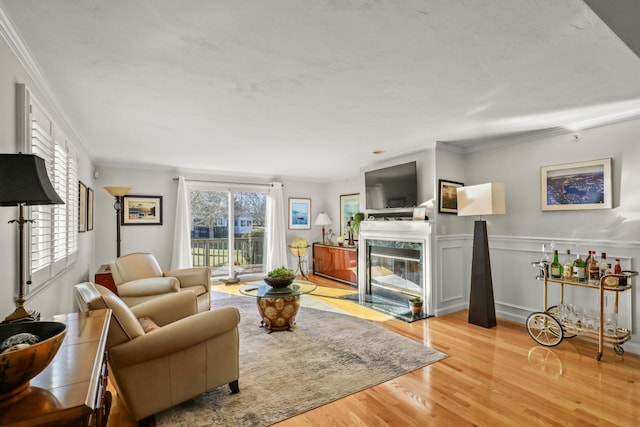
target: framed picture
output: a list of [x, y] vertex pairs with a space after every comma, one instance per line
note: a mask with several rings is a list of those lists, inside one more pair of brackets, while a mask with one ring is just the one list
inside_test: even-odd
[[344, 236], [348, 236], [348, 223], [355, 214], [360, 211], [360, 201], [359, 192], [354, 194], [340, 195], [340, 235]]
[[458, 182], [440, 179], [439, 182], [439, 213], [446, 213], [457, 214], [458, 210], [457, 203], [457, 188], [465, 185], [460, 182]]
[[423, 221], [428, 218], [426, 218], [426, 207], [415, 207], [413, 210], [413, 215], [412, 219], [415, 221]]
[[87, 231], [92, 231], [94, 228], [94, 190], [91, 188], [87, 188]]
[[87, 217], [87, 187], [83, 182], [79, 181], [78, 196], [78, 200], [79, 204], [78, 208], [78, 232], [87, 232], [87, 225], [86, 221]]
[[310, 229], [311, 227], [310, 219], [311, 215], [311, 199], [305, 198], [289, 198], [289, 229]]
[[607, 209], [612, 208], [611, 171], [611, 158], [602, 159], [541, 167], [541, 207], [543, 211], [566, 210]]
[[145, 196], [127, 195], [122, 197], [121, 225], [162, 225], [162, 196]]

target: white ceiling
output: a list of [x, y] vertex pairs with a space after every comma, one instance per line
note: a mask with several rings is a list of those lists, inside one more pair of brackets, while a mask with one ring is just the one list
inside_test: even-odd
[[[515, 142], [534, 134], [571, 130], [640, 115], [640, 59], [580, 0], [252, 0], [0, 0], [0, 10], [19, 36], [45, 78], [39, 83], [50, 94], [98, 165], [148, 167], [257, 176], [327, 180], [355, 176], [362, 165], [431, 147], [437, 141], [446, 141], [468, 151], [507, 139]], [[386, 150], [383, 156], [373, 156], [372, 150]]]

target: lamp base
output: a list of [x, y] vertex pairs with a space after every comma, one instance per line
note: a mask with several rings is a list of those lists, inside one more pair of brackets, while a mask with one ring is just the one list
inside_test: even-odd
[[23, 305], [19, 305], [10, 315], [8, 315], [2, 323], [12, 323], [28, 321], [40, 321], [40, 313], [34, 310], [29, 310], [25, 309]]
[[472, 266], [471, 282], [468, 323], [487, 328], [491, 328], [497, 325], [496, 319], [491, 270], [486, 223], [486, 221], [475, 221]]

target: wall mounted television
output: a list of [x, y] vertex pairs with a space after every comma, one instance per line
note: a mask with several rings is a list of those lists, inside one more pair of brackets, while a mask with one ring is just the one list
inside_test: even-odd
[[395, 208], [411, 208], [417, 205], [417, 178], [416, 161], [373, 170], [365, 172], [366, 208], [371, 210]]

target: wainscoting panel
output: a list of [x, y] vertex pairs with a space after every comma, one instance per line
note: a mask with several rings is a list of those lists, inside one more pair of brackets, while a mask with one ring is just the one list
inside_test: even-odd
[[[640, 257], [640, 242], [593, 241], [574, 239], [559, 239], [505, 236], [489, 236], [489, 242], [496, 313], [497, 317], [524, 324], [530, 313], [543, 310], [543, 281], [536, 279], [539, 269], [532, 267], [532, 263], [540, 260], [542, 244], [546, 244], [551, 259], [553, 254], [552, 244], [558, 251], [561, 263], [565, 259], [566, 248], [570, 250], [572, 260], [579, 253], [584, 260], [589, 250], [595, 250], [599, 260], [601, 252], [606, 252], [608, 261], [613, 264], [616, 258], [620, 258], [623, 270], [638, 270], [637, 261]], [[440, 315], [468, 308], [468, 297], [471, 265], [472, 235], [448, 235], [436, 237], [434, 287], [438, 294], [435, 299], [435, 314]], [[636, 289], [640, 284], [640, 280], [633, 279], [634, 289], [619, 294], [619, 325], [630, 328], [633, 332], [631, 341], [623, 345], [627, 351], [640, 354], [640, 318], [637, 314], [637, 309], [640, 305], [640, 293]], [[571, 286], [564, 286], [564, 301], [589, 308], [598, 307], [598, 291]], [[547, 306], [556, 305], [560, 298], [560, 286], [556, 284], [549, 284]], [[605, 311], [613, 311], [615, 293], [605, 292]]]

